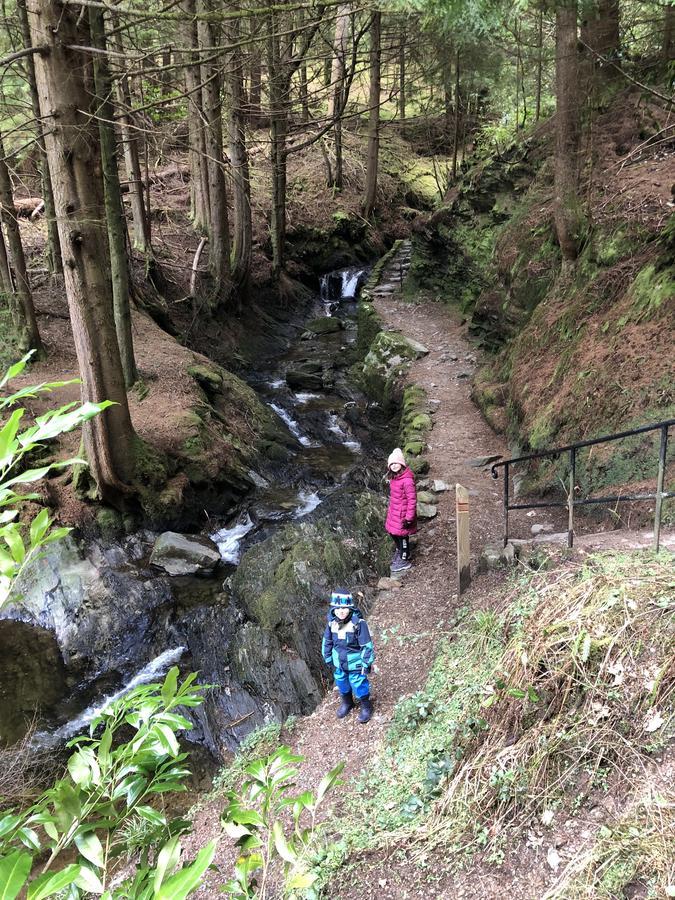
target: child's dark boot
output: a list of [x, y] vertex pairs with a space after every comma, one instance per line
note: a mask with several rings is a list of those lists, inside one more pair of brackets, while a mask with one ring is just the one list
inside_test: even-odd
[[354, 707], [354, 702], [351, 691], [349, 694], [341, 694], [342, 702], [336, 713], [337, 718], [341, 719], [347, 716]]
[[372, 718], [372, 703], [369, 696], [366, 696], [360, 699], [360, 705], [359, 722], [363, 724], [367, 723]]

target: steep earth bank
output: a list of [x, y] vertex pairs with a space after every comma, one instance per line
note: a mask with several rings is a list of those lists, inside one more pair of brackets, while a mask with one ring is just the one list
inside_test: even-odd
[[[595, 113], [582, 190], [588, 221], [575, 269], [563, 272], [552, 226], [553, 173], [552, 168], [553, 131], [548, 121], [501, 153], [476, 160], [442, 208], [416, 229], [409, 294], [421, 289], [460, 308], [470, 318], [470, 331], [494, 356], [474, 378], [474, 396], [490, 424], [519, 448], [536, 450], [674, 417], [672, 338], [675, 327], [675, 223], [672, 193], [675, 165], [672, 142], [660, 138], [669, 113], [637, 88], [619, 93], [603, 111]], [[579, 491], [613, 493], [630, 483], [653, 490], [656, 472], [657, 440], [643, 437], [596, 450], [579, 461]], [[564, 465], [545, 465], [529, 474], [530, 487], [550, 490], [564, 473]]]

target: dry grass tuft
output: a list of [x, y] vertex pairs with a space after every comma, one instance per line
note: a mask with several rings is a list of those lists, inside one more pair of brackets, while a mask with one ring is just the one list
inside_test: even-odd
[[33, 722], [24, 737], [17, 743], [10, 747], [0, 749], [0, 811], [10, 808], [20, 808], [29, 804], [56, 778], [62, 763], [53, 751], [35, 750], [30, 746], [36, 730], [36, 723]]
[[631, 778], [651, 752], [661, 750], [675, 735], [675, 572], [670, 554], [605, 554], [589, 559], [583, 568], [551, 575], [537, 574], [530, 581], [527, 596], [522, 596], [505, 619], [507, 642], [494, 684], [488, 687], [485, 703], [488, 727], [451, 778], [423, 830], [421, 855], [432, 845], [449, 844], [467, 849], [481, 832], [494, 841], [506, 827], [524, 825], [552, 803], [591, 788], [598, 778], [611, 776], [616, 784]]

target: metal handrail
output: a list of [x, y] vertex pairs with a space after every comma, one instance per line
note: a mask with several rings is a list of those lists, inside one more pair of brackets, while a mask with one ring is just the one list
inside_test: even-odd
[[[664, 421], [601, 437], [578, 442], [494, 463], [491, 467], [491, 473], [494, 480], [499, 478], [498, 468], [504, 468], [504, 488], [503, 497], [504, 519], [504, 547], [508, 542], [509, 511], [520, 509], [549, 508], [568, 508], [568, 546], [572, 548], [574, 537], [574, 507], [594, 504], [628, 502], [655, 499], [654, 548], [659, 551], [663, 499], [675, 497], [675, 492], [663, 491], [665, 473], [669, 427], [675, 425], [675, 418]], [[607, 497], [575, 499], [574, 495], [576, 475], [576, 453], [580, 449], [656, 430], [661, 431], [656, 493], [611, 496]], [[509, 500], [509, 470], [513, 464], [544, 458], [557, 458], [563, 453], [569, 453], [570, 459], [569, 485], [567, 502], [542, 502], [511, 504]]]

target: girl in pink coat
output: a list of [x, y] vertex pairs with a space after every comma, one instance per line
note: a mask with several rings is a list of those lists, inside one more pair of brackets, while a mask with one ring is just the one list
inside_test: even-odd
[[416, 513], [417, 501], [414, 475], [406, 463], [401, 448], [397, 448], [389, 455], [387, 476], [389, 480], [390, 498], [385, 525], [386, 530], [393, 538], [396, 549], [391, 565], [391, 572], [400, 572], [411, 568], [410, 555], [409, 536], [417, 532], [417, 518]]

